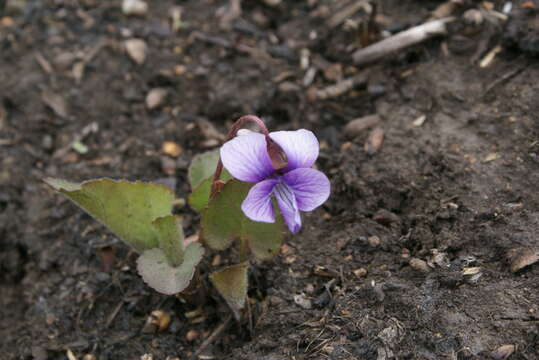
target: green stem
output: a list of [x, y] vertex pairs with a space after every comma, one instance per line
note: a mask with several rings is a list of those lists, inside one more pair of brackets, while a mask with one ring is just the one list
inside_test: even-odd
[[242, 236], [241, 238], [240, 236], [239, 249], [239, 263], [243, 263], [247, 261], [247, 243], [246, 239]]

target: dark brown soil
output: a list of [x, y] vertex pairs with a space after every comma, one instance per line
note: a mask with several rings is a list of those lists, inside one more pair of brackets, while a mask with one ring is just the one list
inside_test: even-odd
[[[312, 128], [323, 143], [318, 165], [332, 180], [332, 196], [322, 208], [306, 216], [301, 234], [289, 238], [281, 254], [272, 261], [256, 265], [251, 272], [251, 311], [255, 320], [252, 328], [233, 326], [204, 352], [205, 359], [466, 359], [503, 358], [504, 349], [511, 359], [539, 359], [539, 264], [512, 271], [539, 251], [539, 67], [533, 50], [538, 38], [529, 2], [513, 1], [516, 12], [507, 25], [470, 29], [456, 25], [447, 37], [434, 39], [364, 68], [354, 68], [350, 53], [360, 45], [358, 32], [340, 26], [330, 29], [327, 20], [345, 1], [285, 1], [273, 8], [259, 0], [243, 1], [243, 15], [223, 31], [217, 10], [226, 3], [208, 0], [150, 1], [149, 13], [142, 17], [123, 16], [120, 1], [79, 0], [9, 1], [0, 4], [0, 359], [81, 359], [88, 353], [100, 359], [187, 359], [228, 314], [219, 298], [210, 292], [197, 317], [190, 317], [198, 305], [154, 293], [136, 273], [134, 257], [113, 235], [40, 182], [46, 175], [78, 180], [99, 177], [158, 180], [175, 188], [178, 198], [187, 197], [186, 168], [193, 155], [219, 145], [209, 126], [223, 134], [230, 123], [243, 114], [254, 113], [264, 118], [272, 129]], [[385, 1], [377, 4], [387, 29], [399, 30], [423, 22], [440, 1]], [[376, 113], [381, 117], [384, 140], [378, 151], [364, 151], [371, 128], [350, 139], [343, 129], [352, 119]], [[369, 70], [369, 83], [329, 99], [312, 101], [312, 91], [334, 84], [339, 67], [345, 78]], [[149, 55], [143, 65], [137, 65], [124, 53], [123, 41], [134, 36], [146, 40]], [[172, 323], [163, 333], [142, 333], [147, 317], [158, 308], [172, 315]], [[318, 70], [310, 90], [303, 86], [305, 71], [299, 64], [303, 48], [310, 49], [311, 65]], [[147, 92], [157, 86], [168, 90], [164, 105], [151, 111], [144, 105]], [[178, 208], [189, 235], [198, 231], [197, 215], [186, 206]], [[481, 68], [476, 60], [498, 44], [506, 45], [488, 66]], [[163, 141], [176, 141], [184, 150], [176, 159], [161, 153]], [[176, 32], [170, 28], [171, 7], [181, 4], [183, 27]], [[78, 138], [89, 150], [80, 155], [69, 146]], [[77, 81], [74, 73], [85, 62], [83, 76]], [[209, 263], [203, 266], [202, 276], [208, 275]]]

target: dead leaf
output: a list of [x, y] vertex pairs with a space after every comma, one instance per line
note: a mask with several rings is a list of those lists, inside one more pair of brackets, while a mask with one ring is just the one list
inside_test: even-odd
[[527, 248], [516, 248], [509, 250], [507, 254], [507, 258], [509, 259], [511, 271], [516, 272], [528, 266], [533, 264], [539, 260], [539, 249]]
[[124, 42], [125, 49], [130, 58], [136, 63], [140, 65], [144, 63], [146, 59], [147, 55], [148, 48], [146, 42], [141, 39], [129, 39]]
[[52, 109], [55, 114], [63, 118], [68, 118], [68, 108], [66, 102], [62, 96], [51, 92], [45, 91], [42, 95], [42, 100], [48, 107]]

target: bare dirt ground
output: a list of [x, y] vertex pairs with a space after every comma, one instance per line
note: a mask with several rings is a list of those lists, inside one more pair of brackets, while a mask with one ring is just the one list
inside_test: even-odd
[[[40, 182], [46, 175], [78, 180], [99, 177], [157, 180], [174, 188], [179, 199], [187, 197], [186, 169], [193, 155], [219, 146], [228, 125], [246, 112], [263, 116], [271, 129], [311, 128], [319, 137], [323, 148], [317, 166], [331, 178], [332, 196], [322, 208], [306, 216], [302, 233], [290, 239], [273, 261], [258, 264], [251, 273], [252, 329], [235, 325], [203, 352], [201, 359], [539, 359], [539, 266], [535, 262], [539, 255], [539, 65], [539, 2], [515, 1], [507, 19], [502, 17], [504, 2], [467, 2], [449, 12], [456, 17], [447, 35], [426, 41], [368, 66], [354, 66], [351, 55], [371, 34], [374, 42], [383, 34], [366, 27], [369, 17], [361, 8], [341, 20], [334, 15], [355, 1], [284, 1], [275, 7], [262, 0], [243, 1], [241, 15], [226, 23], [226, 1], [150, 1], [147, 13], [138, 17], [122, 14], [121, 1], [78, 0], [14, 1], [0, 1], [0, 359], [142, 359], [188, 359], [228, 313], [216, 293], [197, 305], [153, 292], [136, 273], [133, 254], [111, 234]], [[443, 1], [378, 1], [376, 24], [386, 35], [424, 22]], [[171, 325], [161, 333], [142, 332], [150, 312], [161, 308], [172, 316]], [[316, 91], [364, 73], [367, 81], [329, 98], [316, 98]], [[138, 65], [125, 51], [125, 40], [139, 38], [148, 46], [145, 61]], [[198, 231], [197, 214], [181, 203], [176, 211], [184, 216], [187, 235]], [[379, 123], [366, 129], [351, 129], [350, 121], [376, 113]], [[157, 87], [167, 92], [151, 110], [146, 103], [148, 93]], [[161, 148], [164, 140], [179, 144], [182, 154], [164, 154]], [[473, 19], [470, 9], [480, 11], [481, 23]], [[212, 257], [201, 273], [207, 275]]]

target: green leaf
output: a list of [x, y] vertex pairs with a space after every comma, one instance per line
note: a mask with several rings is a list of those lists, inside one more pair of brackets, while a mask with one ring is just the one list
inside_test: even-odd
[[201, 221], [202, 229], [201, 236], [208, 246], [216, 250], [223, 250], [230, 246], [235, 239], [241, 239], [245, 240], [256, 257], [263, 260], [273, 257], [277, 252], [282, 242], [284, 235], [283, 219], [275, 205], [276, 219], [275, 223], [254, 222], [246, 217], [241, 209], [241, 204], [246, 197], [248, 192], [252, 185], [236, 180], [232, 180], [225, 184], [220, 193], [213, 199], [209, 203], [207, 207], [202, 213], [202, 217]]
[[[213, 177], [211, 177], [206, 179], [196, 187], [193, 191], [188, 197], [188, 201], [190, 206], [196, 211], [201, 212], [208, 204], [211, 191], [211, 186], [213, 181]], [[223, 169], [220, 179], [224, 182], [226, 182], [232, 178], [226, 169]]]
[[151, 183], [133, 182], [122, 180], [102, 179], [92, 180], [80, 183], [75, 183], [59, 179], [48, 178], [44, 181], [54, 189], [67, 197], [97, 220], [102, 223], [129, 245], [139, 252], [159, 246], [159, 232], [152, 224], [153, 220], [159, 217], [170, 215], [173, 205], [174, 193], [165, 186]]
[[211, 274], [210, 278], [213, 284], [232, 310], [237, 320], [240, 320], [240, 311], [245, 305], [245, 301], [247, 297], [248, 283], [247, 268], [248, 270], [248, 263], [244, 263], [227, 267]]
[[[188, 175], [189, 181], [193, 190], [192, 191], [188, 198], [189, 205], [196, 211], [200, 212], [207, 206], [209, 199], [213, 177], [219, 158], [219, 151], [215, 150], [198, 155], [194, 157], [188, 171]], [[223, 168], [220, 178], [223, 182], [226, 182], [232, 178], [228, 171]]]
[[204, 252], [202, 246], [197, 242], [191, 244], [185, 249], [184, 260], [180, 266], [176, 267], [169, 265], [167, 258], [163, 250], [157, 248], [144, 251], [137, 260], [137, 270], [147, 284], [157, 291], [164, 294], [171, 295], [178, 293], [185, 289], [189, 284], [194, 274], [197, 265], [200, 261]]
[[220, 155], [219, 150], [215, 150], [196, 155], [193, 159], [189, 167], [188, 172], [188, 178], [192, 189], [196, 188], [199, 185], [205, 180], [213, 175], [215, 171]]
[[164, 253], [170, 266], [176, 267], [182, 264], [184, 252], [183, 246], [184, 236], [181, 220], [182, 218], [171, 215], [163, 217], [160, 217], [154, 220], [152, 224], [155, 228], [158, 234], [159, 247]]

